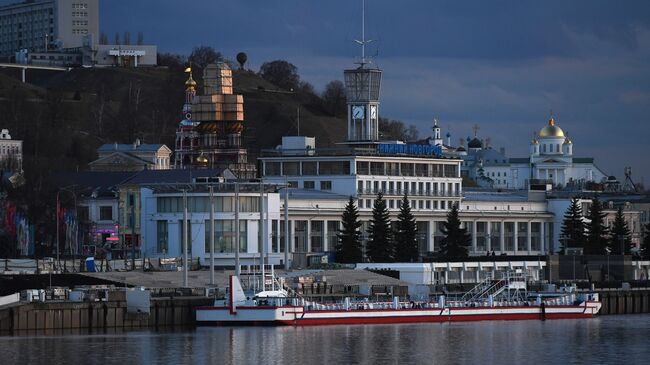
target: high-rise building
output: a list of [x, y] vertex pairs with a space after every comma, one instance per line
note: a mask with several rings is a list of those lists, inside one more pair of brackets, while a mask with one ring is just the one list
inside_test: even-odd
[[19, 50], [26, 49], [31, 52], [76, 48], [84, 46], [84, 37], [99, 37], [99, 0], [29, 0], [21, 3], [17, 3], [0, 7], [0, 56], [7, 57], [13, 56]]

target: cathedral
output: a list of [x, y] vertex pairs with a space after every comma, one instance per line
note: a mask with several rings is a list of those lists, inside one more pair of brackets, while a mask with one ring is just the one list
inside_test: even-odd
[[454, 155], [464, 160], [461, 169], [463, 175], [475, 181], [479, 186], [503, 189], [527, 189], [530, 180], [546, 180], [551, 182], [554, 187], [574, 189], [580, 189], [585, 187], [587, 183], [603, 183], [608, 176], [594, 164], [594, 159], [590, 157], [576, 157], [573, 152], [573, 142], [558, 124], [552, 116], [546, 125], [536, 133], [530, 144], [530, 155], [522, 158], [507, 158], [504, 149], [496, 150], [489, 146], [489, 138], [482, 140], [476, 136], [472, 139], [467, 138], [468, 144], [466, 149], [462, 144], [453, 151], [447, 150], [449, 155]]

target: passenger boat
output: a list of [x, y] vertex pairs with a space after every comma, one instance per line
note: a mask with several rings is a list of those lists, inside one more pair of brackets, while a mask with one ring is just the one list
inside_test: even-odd
[[[237, 276], [231, 276], [226, 300], [216, 300], [213, 306], [198, 307], [196, 311], [197, 325], [241, 325], [298, 326], [340, 324], [369, 324], [444, 322], [494, 320], [534, 320], [580, 318], [591, 318], [599, 312], [601, 305], [597, 293], [577, 293], [571, 289], [554, 292], [529, 293], [526, 289], [526, 279], [524, 275], [507, 273], [501, 279], [495, 280], [489, 277], [468, 292], [456, 298], [441, 295], [434, 301], [404, 301], [397, 297], [390, 301], [352, 301], [348, 298], [339, 303], [327, 304], [312, 302], [291, 294], [274, 278], [269, 285], [263, 285], [256, 295], [247, 297]], [[269, 284], [269, 280], [265, 279], [263, 284]]]

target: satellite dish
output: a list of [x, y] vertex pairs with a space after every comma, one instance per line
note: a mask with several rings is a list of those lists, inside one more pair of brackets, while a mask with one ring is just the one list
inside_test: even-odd
[[247, 60], [247, 56], [246, 53], [242, 52], [241, 52], [237, 54], [236, 57], [237, 60], [240, 65], [240, 70], [242, 70], [244, 69], [244, 65]]

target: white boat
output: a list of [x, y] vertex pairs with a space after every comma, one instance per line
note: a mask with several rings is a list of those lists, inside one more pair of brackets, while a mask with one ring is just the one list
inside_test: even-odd
[[339, 303], [327, 304], [308, 301], [296, 295], [292, 295], [275, 282], [271, 282], [271, 291], [264, 288], [252, 297], [247, 297], [237, 276], [231, 276], [228, 292], [225, 300], [216, 300], [213, 306], [197, 307], [196, 312], [197, 325], [289, 325], [294, 326], [340, 324], [416, 323], [494, 320], [536, 320], [592, 317], [599, 312], [601, 305], [597, 293], [577, 293], [573, 290], [566, 290], [555, 293], [527, 293], [525, 276], [509, 273], [499, 280], [488, 278], [461, 297], [453, 300], [441, 295], [435, 301], [403, 301], [396, 297], [390, 302], [372, 301], [352, 301], [348, 298]]

